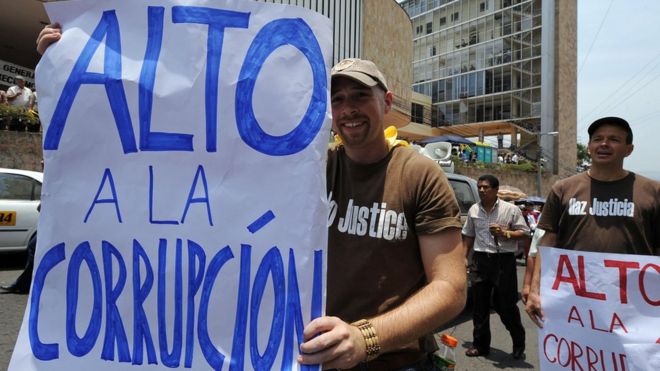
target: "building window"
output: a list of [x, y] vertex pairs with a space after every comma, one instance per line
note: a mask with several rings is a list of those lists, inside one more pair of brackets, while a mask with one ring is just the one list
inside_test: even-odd
[[442, 26], [446, 24], [446, 17], [441, 17], [439, 20], [439, 25]]
[[424, 123], [424, 109], [423, 105], [415, 103], [412, 103], [411, 112], [411, 121], [417, 123]]
[[436, 47], [435, 45], [429, 48], [429, 55], [431, 56], [435, 56], [436, 54]]
[[481, 2], [480, 5], [480, 12], [484, 12], [484, 11], [488, 10], [488, 2]]
[[426, 34], [430, 34], [432, 31], [432, 22], [428, 22], [426, 25]]
[[454, 22], [459, 20], [459, 12], [454, 12], [451, 16], [451, 21]]
[[423, 31], [423, 27], [422, 25], [418, 25], [416, 28], [416, 34], [421, 34]]

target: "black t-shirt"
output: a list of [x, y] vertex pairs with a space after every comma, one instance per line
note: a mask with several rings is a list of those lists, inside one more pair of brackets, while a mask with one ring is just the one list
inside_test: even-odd
[[625, 178], [616, 181], [606, 182], [593, 179], [585, 172], [557, 182], [553, 187], [547, 199], [538, 227], [557, 234], [557, 247], [583, 251], [652, 255], [660, 248], [660, 183], [631, 172]]

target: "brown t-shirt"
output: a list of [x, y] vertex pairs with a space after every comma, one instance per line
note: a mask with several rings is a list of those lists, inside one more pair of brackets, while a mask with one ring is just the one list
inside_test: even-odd
[[557, 247], [582, 251], [650, 255], [654, 255], [654, 249], [660, 248], [660, 183], [631, 172], [624, 179], [610, 182], [604, 182], [593, 179], [585, 172], [560, 181], [555, 184], [547, 199], [538, 227], [550, 232], [557, 233]]
[[[446, 228], [461, 228], [458, 204], [444, 174], [437, 164], [407, 148], [396, 147], [382, 160], [375, 164], [361, 165], [350, 160], [341, 147], [328, 153], [327, 181], [330, 204], [328, 261], [327, 314], [338, 317], [347, 322], [375, 316], [398, 306], [427, 283], [419, 248], [418, 235], [436, 233]], [[395, 352], [384, 354], [372, 362], [374, 369], [395, 369], [419, 361], [435, 348], [431, 334]]]

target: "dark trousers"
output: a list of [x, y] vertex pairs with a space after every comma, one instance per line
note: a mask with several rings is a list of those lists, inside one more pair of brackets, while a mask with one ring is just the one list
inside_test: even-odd
[[511, 335], [514, 348], [525, 347], [525, 331], [521, 321], [520, 313], [516, 304], [518, 300], [516, 265], [514, 253], [493, 254], [474, 252], [470, 272], [472, 281], [473, 307], [473, 346], [483, 353], [490, 349], [491, 336], [489, 319], [490, 319], [491, 298], [495, 309], [504, 325]]
[[27, 258], [26, 265], [23, 271], [15, 281], [13, 285], [22, 291], [27, 292], [30, 290], [31, 283], [33, 270], [34, 257], [36, 246], [37, 239], [36, 234], [30, 238], [27, 248]]

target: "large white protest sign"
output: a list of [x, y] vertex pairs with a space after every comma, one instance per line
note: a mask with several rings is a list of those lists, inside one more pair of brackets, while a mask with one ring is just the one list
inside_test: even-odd
[[323, 313], [327, 214], [325, 162], [330, 120], [328, 95], [332, 28], [327, 18], [303, 8], [246, 1], [201, 0], [89, 1], [46, 4], [50, 18], [63, 26], [62, 39], [48, 49], [36, 70], [44, 132], [45, 179], [33, 287], [10, 366], [10, 370], [211, 369], [294, 369], [304, 324]]
[[539, 332], [539, 358], [541, 370], [570, 370], [599, 371], [660, 370], [660, 257], [651, 256], [581, 252], [545, 247], [541, 249], [542, 264], [541, 289], [542, 306], [545, 316], [544, 326]]

